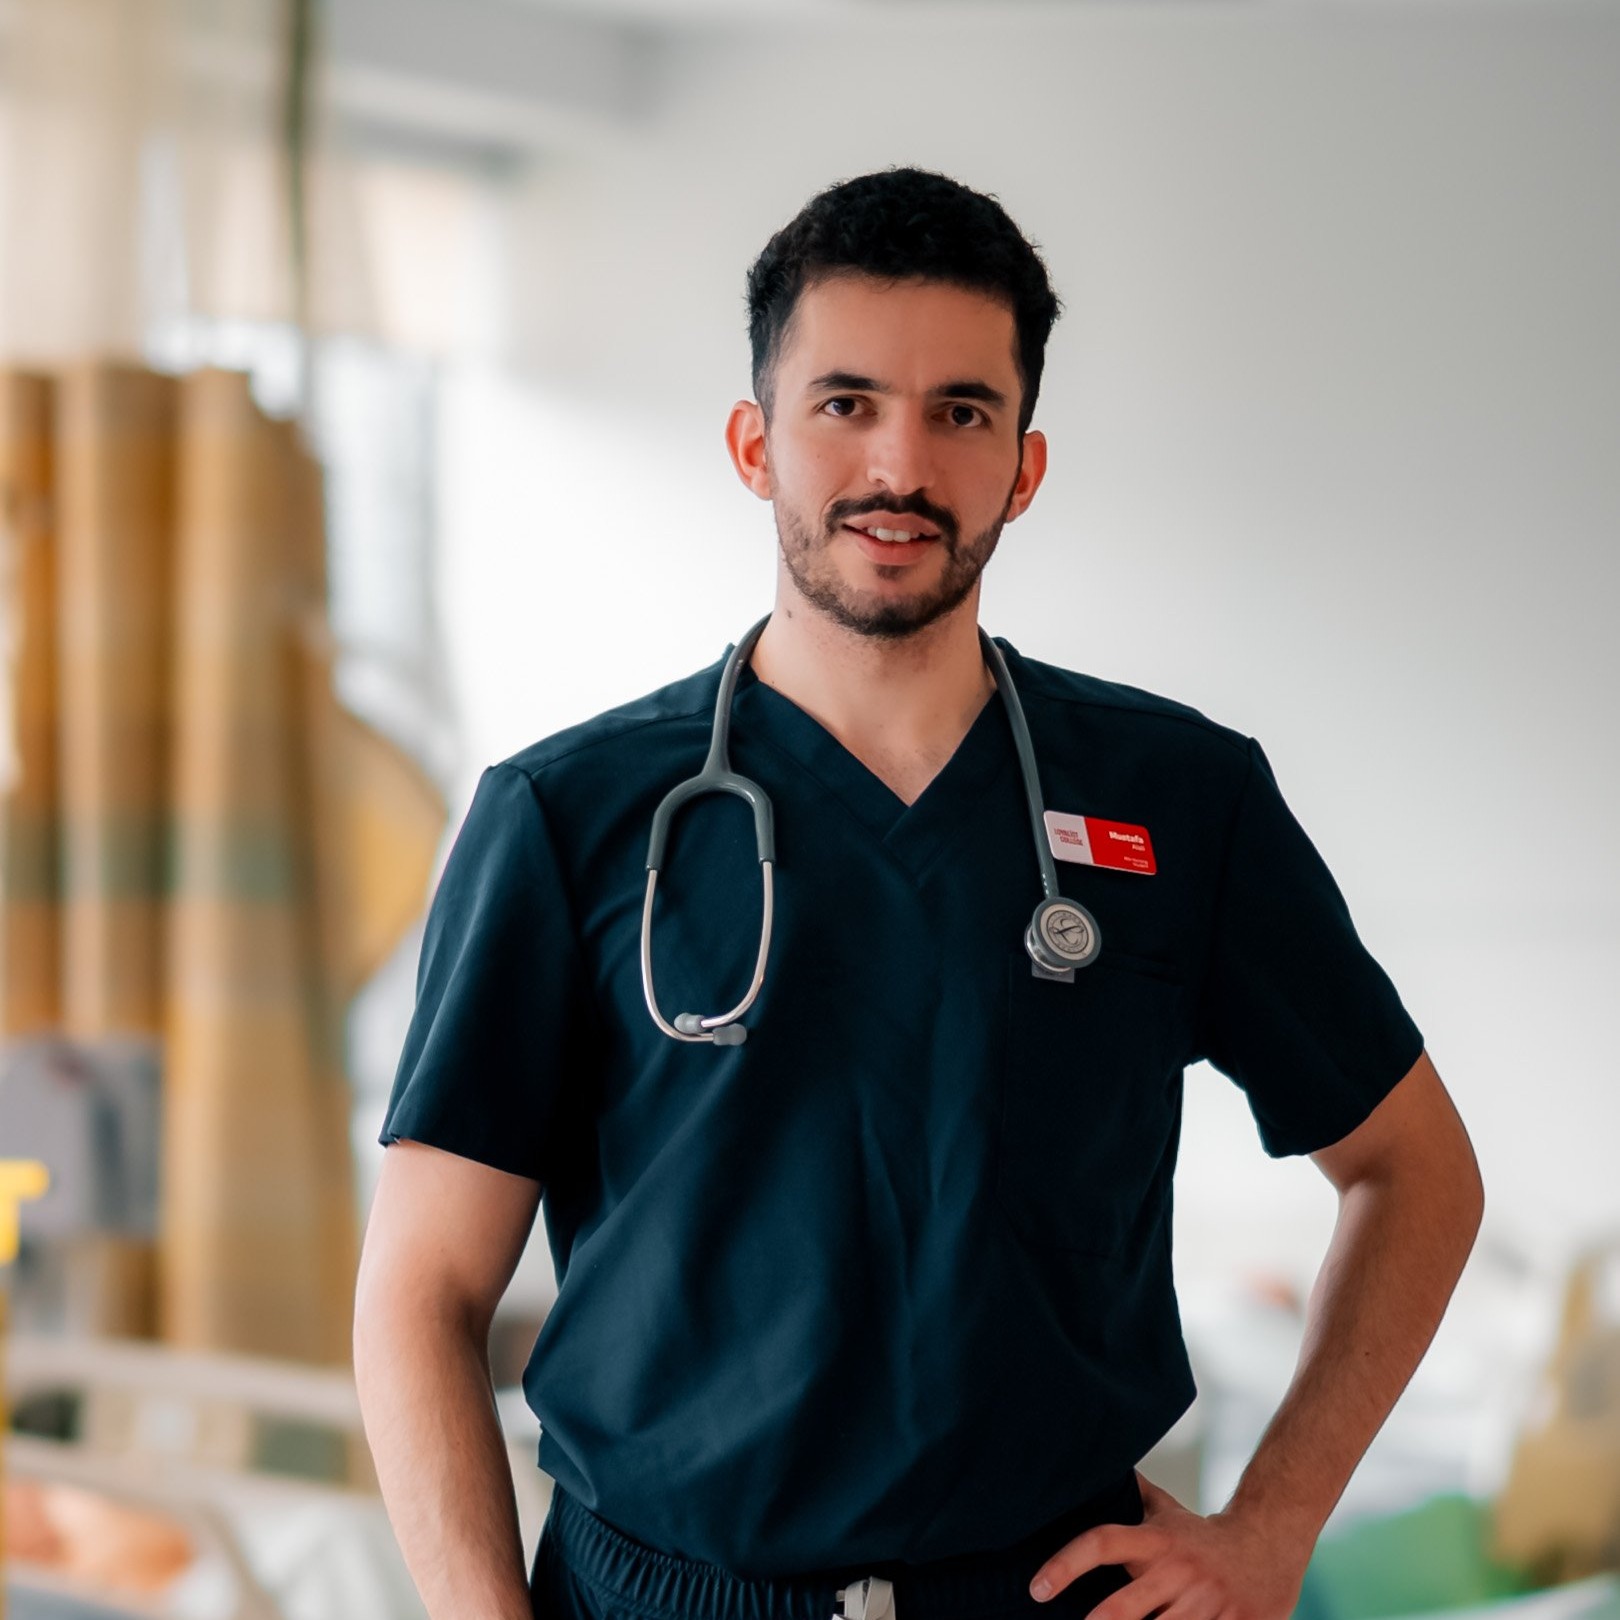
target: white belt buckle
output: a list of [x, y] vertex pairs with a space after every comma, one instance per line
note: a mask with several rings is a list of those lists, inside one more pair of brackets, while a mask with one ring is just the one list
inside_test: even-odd
[[834, 1620], [897, 1620], [892, 1583], [885, 1578], [870, 1576], [838, 1590], [836, 1595], [840, 1606]]

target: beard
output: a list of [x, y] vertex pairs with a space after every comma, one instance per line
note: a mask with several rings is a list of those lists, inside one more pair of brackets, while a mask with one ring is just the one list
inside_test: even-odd
[[[957, 608], [969, 596], [994, 551], [1006, 521], [1006, 506], [993, 524], [964, 542], [953, 515], [917, 495], [895, 499], [870, 497], [863, 500], [835, 502], [828, 510], [821, 534], [780, 503], [774, 506], [781, 556], [801, 597], [842, 627], [875, 639], [897, 640], [917, 633]], [[921, 516], [938, 529], [939, 537], [931, 543], [945, 549], [944, 565], [932, 585], [903, 598], [858, 588], [842, 577], [829, 555], [830, 546], [844, 524], [856, 517], [875, 511]], [[881, 578], [898, 577], [905, 568], [875, 565]]]

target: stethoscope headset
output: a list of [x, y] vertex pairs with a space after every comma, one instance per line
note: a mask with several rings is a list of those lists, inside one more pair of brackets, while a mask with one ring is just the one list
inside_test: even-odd
[[[769, 955], [773, 918], [774, 817], [771, 800], [759, 784], [732, 771], [729, 753], [729, 723], [738, 675], [769, 619], [769, 614], [753, 625], [727, 656], [718, 688], [708, 754], [700, 772], [671, 789], [654, 812], [646, 864], [647, 878], [641, 925], [640, 960], [644, 995], [650, 1015], [661, 1031], [677, 1041], [737, 1045], [746, 1041], [747, 1029], [739, 1022], [760, 993]], [[707, 1016], [683, 1011], [670, 1023], [659, 1009], [653, 982], [651, 937], [655, 892], [674, 812], [701, 795], [724, 792], [743, 798], [752, 809], [763, 890], [761, 936], [752, 979], [742, 1000], [728, 1012]], [[1094, 963], [1100, 951], [1100, 929], [1087, 908], [1059, 892], [1055, 862], [1047, 841], [1040, 784], [1025, 715], [1001, 650], [980, 628], [980, 645], [1003, 699], [1015, 742], [1044, 893], [1023, 936], [1036, 977], [1073, 983], [1075, 970]]]

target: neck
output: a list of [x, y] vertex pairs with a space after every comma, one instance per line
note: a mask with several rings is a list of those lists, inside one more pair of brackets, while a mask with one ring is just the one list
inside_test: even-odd
[[789, 585], [782, 586], [770, 620], [750, 659], [757, 676], [807, 712], [859, 756], [942, 764], [955, 749], [995, 689], [978, 640], [976, 588], [959, 607], [918, 632], [896, 639], [869, 637], [846, 628], [805, 602]]

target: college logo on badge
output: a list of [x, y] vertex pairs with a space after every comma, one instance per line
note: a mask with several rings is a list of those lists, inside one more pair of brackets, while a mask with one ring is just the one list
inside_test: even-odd
[[1094, 817], [1085, 817], [1047, 810], [1043, 815], [1052, 854], [1057, 860], [1148, 875], [1156, 874], [1157, 866], [1150, 835], [1145, 827]]

